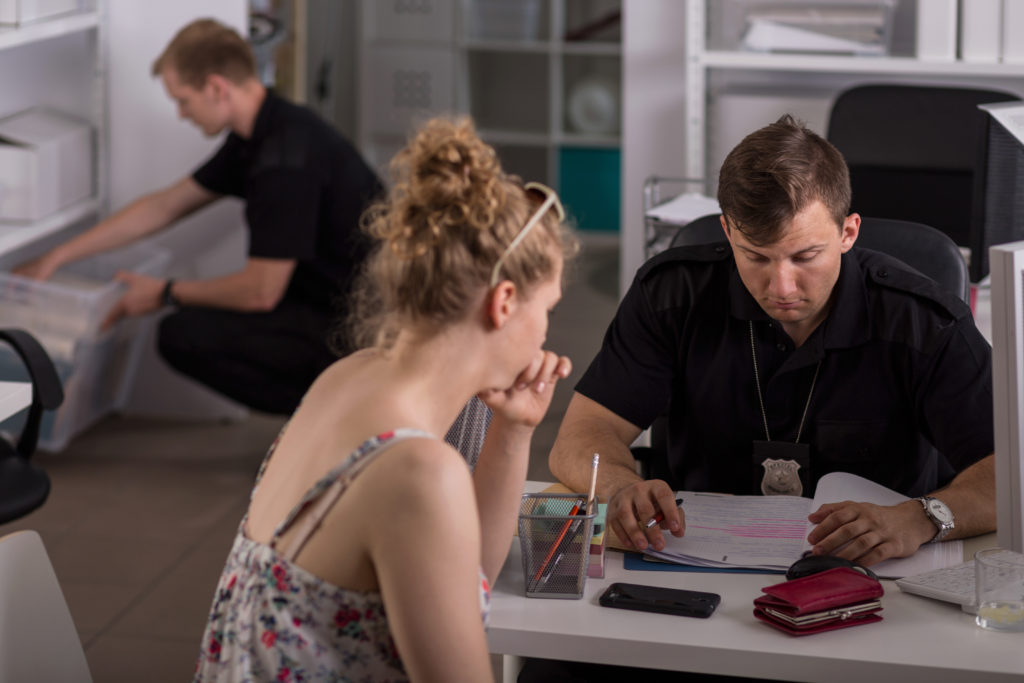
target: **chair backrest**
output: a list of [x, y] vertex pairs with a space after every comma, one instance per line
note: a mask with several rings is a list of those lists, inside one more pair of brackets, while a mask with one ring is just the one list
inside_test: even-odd
[[[957, 295], [965, 302], [969, 302], [969, 279], [966, 264], [958, 247], [949, 236], [925, 224], [903, 220], [862, 217], [860, 232], [856, 246], [881, 252], [899, 259], [915, 270], [936, 281], [948, 291]], [[717, 242], [725, 240], [718, 214], [700, 217], [681, 227], [671, 241], [673, 247]]]
[[0, 683], [31, 681], [91, 682], [91, 676], [81, 643], [57, 579], [39, 534], [34, 531], [19, 531], [0, 537]]
[[970, 245], [973, 200], [976, 196], [975, 171], [983, 160], [985, 120], [976, 105], [1020, 99], [1016, 95], [996, 90], [883, 84], [855, 86], [841, 93], [833, 104], [828, 125], [827, 138], [843, 155], [850, 169], [853, 194], [852, 209], [863, 215], [875, 215], [914, 221], [935, 227], [950, 236], [957, 245]]
[[18, 329], [0, 329], [0, 341], [11, 346], [24, 364], [32, 385], [32, 401], [17, 444], [8, 443], [5, 438], [0, 437], [0, 523], [14, 520], [31, 512], [44, 503], [50, 491], [50, 481], [45, 472], [30, 460], [36, 449], [43, 412], [58, 408], [63, 400], [62, 386], [51, 359], [35, 338], [26, 331]]
[[967, 265], [959, 248], [949, 236], [928, 225], [904, 220], [863, 217], [856, 246], [881, 252], [897, 258], [917, 271], [939, 283], [945, 290], [960, 297], [965, 303], [969, 303], [969, 290], [970, 284]]
[[445, 441], [459, 451], [473, 470], [478, 460], [487, 431], [492, 418], [492, 411], [479, 398], [474, 396], [463, 408], [449, 429], [445, 437]]

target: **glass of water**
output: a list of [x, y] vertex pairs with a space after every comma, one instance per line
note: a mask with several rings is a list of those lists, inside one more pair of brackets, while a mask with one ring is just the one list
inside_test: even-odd
[[976, 623], [986, 629], [1002, 631], [1024, 631], [1024, 554], [998, 548], [989, 548], [975, 553], [976, 598], [978, 607]]

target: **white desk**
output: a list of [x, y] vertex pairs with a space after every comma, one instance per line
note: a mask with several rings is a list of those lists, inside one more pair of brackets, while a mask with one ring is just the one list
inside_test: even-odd
[[[1024, 635], [986, 632], [957, 606], [902, 593], [892, 581], [884, 581], [883, 622], [802, 637], [791, 637], [757, 621], [752, 615], [752, 603], [762, 587], [783, 580], [782, 575], [633, 571], [622, 568], [623, 554], [610, 550], [604, 579], [588, 579], [582, 600], [525, 598], [519, 544], [516, 538], [507, 562], [493, 588], [488, 642], [491, 653], [799, 681], [886, 683], [890, 681], [920, 681], [930, 683], [983, 683], [989, 681], [1024, 681]], [[722, 594], [722, 603], [714, 615], [706, 620], [599, 607], [598, 596], [614, 580], [708, 591]]]
[[31, 403], [32, 397], [32, 387], [31, 383], [25, 382], [0, 382], [0, 420], [5, 419], [28, 407]]

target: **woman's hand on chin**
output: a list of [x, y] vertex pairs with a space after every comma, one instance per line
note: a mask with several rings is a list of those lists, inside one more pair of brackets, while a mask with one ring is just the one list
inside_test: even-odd
[[496, 389], [484, 391], [477, 395], [496, 415], [509, 422], [532, 428], [536, 427], [542, 420], [550, 404], [555, 384], [560, 380], [568, 377], [572, 368], [570, 359], [550, 351], [542, 351], [516, 378], [512, 386], [504, 390]]

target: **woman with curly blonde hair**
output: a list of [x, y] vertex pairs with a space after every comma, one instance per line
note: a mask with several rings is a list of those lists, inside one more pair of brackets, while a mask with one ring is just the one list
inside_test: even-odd
[[[549, 313], [560, 297], [563, 265], [577, 245], [564, 226], [561, 206], [551, 189], [504, 174], [493, 150], [479, 139], [468, 121], [435, 120], [426, 123], [392, 163], [394, 182], [390, 195], [363, 218], [377, 245], [359, 285], [353, 329], [364, 349], [336, 362], [317, 379], [267, 457], [219, 584], [198, 661], [196, 681], [263, 680], [483, 681], [492, 679], [485, 637], [489, 590], [508, 552], [526, 472], [531, 438], [550, 404], [554, 384], [569, 375], [570, 361], [544, 349]], [[459, 453], [439, 439], [472, 396], [478, 396], [495, 414], [473, 472]]]

